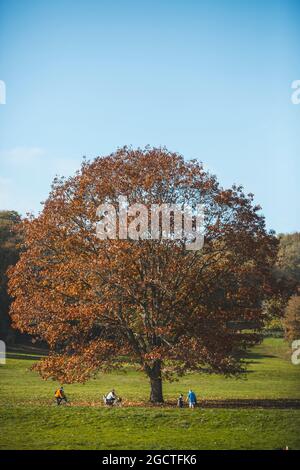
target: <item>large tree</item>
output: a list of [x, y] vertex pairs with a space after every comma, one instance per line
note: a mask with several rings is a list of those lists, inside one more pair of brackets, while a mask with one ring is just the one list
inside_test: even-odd
[[[229, 374], [239, 374], [245, 368], [240, 353], [260, 340], [258, 332], [263, 323], [262, 302], [271, 293], [270, 272], [277, 252], [277, 242], [273, 235], [266, 232], [264, 219], [259, 213], [259, 207], [253, 205], [253, 194], [245, 195], [241, 187], [222, 189], [214, 176], [209, 175], [197, 161], [185, 161], [180, 155], [160, 149], [133, 150], [125, 147], [110, 156], [97, 158], [91, 162], [84, 162], [80, 171], [72, 178], [55, 180], [52, 191], [39, 217], [25, 220], [22, 227], [25, 241], [23, 254], [16, 267], [10, 272], [10, 290], [15, 299], [11, 310], [14, 326], [46, 341], [50, 347], [50, 355], [36, 366], [44, 378], [54, 377], [62, 382], [84, 381], [99, 371], [106, 371], [123, 366], [120, 357], [128, 357], [149, 376], [151, 386], [150, 399], [155, 402], [163, 402], [162, 379], [191, 370]], [[152, 204], [202, 204], [205, 211], [204, 231], [205, 243], [201, 250], [193, 251], [187, 250], [185, 240], [101, 240], [96, 237], [97, 207], [103, 203], [112, 203], [117, 208], [118, 195], [127, 196], [129, 204], [142, 203], [148, 207]], [[255, 324], [257, 333], [232, 326], [245, 323]]]

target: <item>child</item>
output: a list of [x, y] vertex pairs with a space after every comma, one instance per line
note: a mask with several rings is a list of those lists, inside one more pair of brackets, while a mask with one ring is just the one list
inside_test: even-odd
[[179, 408], [183, 408], [184, 406], [183, 394], [180, 394], [177, 400], [177, 405]]

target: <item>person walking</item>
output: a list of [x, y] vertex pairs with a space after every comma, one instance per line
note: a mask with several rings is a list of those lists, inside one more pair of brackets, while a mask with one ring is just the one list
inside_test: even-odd
[[189, 390], [187, 397], [187, 402], [188, 400], [189, 406], [190, 408], [194, 408], [196, 406], [197, 402], [196, 394], [193, 392], [195, 391]]

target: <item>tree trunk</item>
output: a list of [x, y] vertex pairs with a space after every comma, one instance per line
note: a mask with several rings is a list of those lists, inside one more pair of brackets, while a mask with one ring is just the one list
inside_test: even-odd
[[161, 362], [157, 361], [151, 369], [150, 367], [147, 371], [148, 375], [150, 379], [151, 392], [150, 393], [150, 401], [153, 403], [163, 403], [162, 379], [161, 376]]
[[150, 401], [154, 403], [163, 403], [162, 383], [162, 379], [160, 378], [150, 378], [151, 390], [150, 397]]

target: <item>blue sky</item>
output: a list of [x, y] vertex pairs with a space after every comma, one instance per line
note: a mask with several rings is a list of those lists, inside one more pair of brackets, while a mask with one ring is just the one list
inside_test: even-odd
[[225, 187], [237, 182], [255, 194], [256, 202], [262, 205], [268, 228], [281, 232], [299, 231], [300, 197], [299, 181], [300, 137], [300, 106], [291, 103], [292, 82], [300, 78], [300, 1], [275, 1], [216, 1], [168, 0], [136, 1], [0, 0], [0, 79], [6, 82], [6, 105], [0, 105], [0, 209], [17, 209], [24, 214], [28, 211], [38, 212], [49, 191], [51, 182], [56, 173], [68, 176], [78, 168], [83, 155], [90, 157], [109, 153], [120, 146], [164, 145], [188, 158], [198, 158], [216, 175]]

